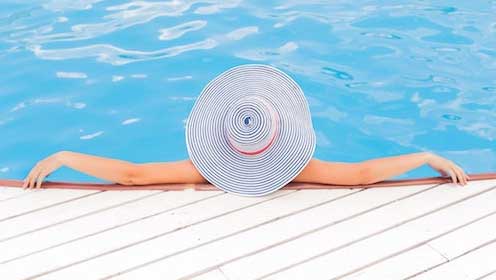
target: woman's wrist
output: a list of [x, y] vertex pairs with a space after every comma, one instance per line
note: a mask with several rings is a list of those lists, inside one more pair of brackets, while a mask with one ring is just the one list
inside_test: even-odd
[[423, 152], [424, 160], [425, 158], [425, 163], [428, 163], [426, 164], [430, 163], [430, 162], [434, 156], [434, 154], [430, 152]]
[[65, 159], [67, 155], [67, 151], [60, 151], [54, 154], [54, 158], [59, 164], [63, 165], [64, 163], [64, 159]]

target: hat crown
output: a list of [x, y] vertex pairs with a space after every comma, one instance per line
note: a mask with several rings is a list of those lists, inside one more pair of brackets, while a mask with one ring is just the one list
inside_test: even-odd
[[249, 95], [241, 98], [232, 104], [228, 109], [225, 115], [224, 122], [224, 133], [231, 147], [238, 152], [247, 155], [256, 155], [261, 153], [268, 149], [275, 140], [278, 130], [279, 117], [277, 111], [269, 100], [262, 96], [258, 95]]
[[227, 192], [248, 196], [257, 196], [269, 194], [281, 188], [293, 180], [310, 161], [316, 145], [316, 139], [311, 120], [308, 104], [302, 90], [292, 78], [280, 70], [269, 65], [255, 64], [245, 64], [228, 69], [209, 82], [196, 100], [186, 124], [186, 143], [192, 163], [207, 181]]

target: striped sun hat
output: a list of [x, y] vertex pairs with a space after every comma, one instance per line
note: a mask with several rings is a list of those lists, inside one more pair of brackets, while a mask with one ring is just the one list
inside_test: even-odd
[[187, 120], [186, 129], [186, 144], [191, 161], [205, 179], [218, 188], [229, 193], [246, 196], [260, 196], [269, 194], [283, 187], [290, 182], [299, 174], [312, 158], [315, 149], [316, 139], [312, 124], [309, 107], [302, 90], [294, 80], [280, 70], [270, 66], [258, 64], [246, 64], [229, 69], [209, 82], [198, 97]]

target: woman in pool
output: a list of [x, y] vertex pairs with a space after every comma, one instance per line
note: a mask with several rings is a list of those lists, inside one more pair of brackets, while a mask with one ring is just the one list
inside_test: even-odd
[[[66, 166], [86, 174], [123, 185], [141, 185], [167, 183], [207, 183], [189, 159], [172, 162], [164, 162], [136, 163], [115, 159], [68, 151], [60, 151], [38, 162], [25, 179], [23, 188], [40, 188], [44, 178], [62, 166]], [[354, 163], [325, 161], [313, 158], [292, 182], [316, 183], [338, 185], [355, 185], [370, 184], [390, 178], [421, 166], [427, 164], [444, 176], [450, 176], [453, 183], [465, 185], [469, 178], [460, 166], [445, 158], [429, 152], [420, 152], [389, 157], [379, 158]]]
[[271, 66], [258, 64], [248, 64], [231, 68], [215, 78], [205, 87], [197, 100], [188, 118], [186, 132], [186, 142], [188, 149], [189, 159], [173, 162], [155, 162], [138, 164], [120, 160], [66, 151], [56, 153], [37, 163], [25, 179], [23, 188], [40, 188], [45, 177], [63, 165], [95, 177], [125, 185], [140, 185], [170, 183], [204, 183], [209, 182], [221, 189], [234, 193], [253, 196], [264, 195], [277, 190], [291, 181], [295, 182], [316, 183], [338, 185], [362, 185], [375, 183], [427, 164], [445, 176], [450, 176], [454, 183], [465, 184], [469, 178], [461, 168], [453, 162], [429, 152], [422, 152], [368, 160], [356, 163], [334, 162], [323, 161], [312, 157], [315, 147], [316, 139], [311, 120], [309, 108], [303, 92], [297, 83], [285, 73]]

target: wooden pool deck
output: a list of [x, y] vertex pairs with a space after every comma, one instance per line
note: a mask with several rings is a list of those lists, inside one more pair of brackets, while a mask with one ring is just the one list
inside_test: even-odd
[[16, 187], [0, 187], [0, 279], [10, 280], [21, 279], [190, 279], [201, 280], [276, 279], [483, 279], [496, 279], [496, 179], [470, 181], [466, 187], [451, 183], [427, 184], [405, 187], [301, 190], [283, 189], [264, 197], [243, 197], [215, 191], [114, 190], [110, 191], [63, 189], [23, 190]]

